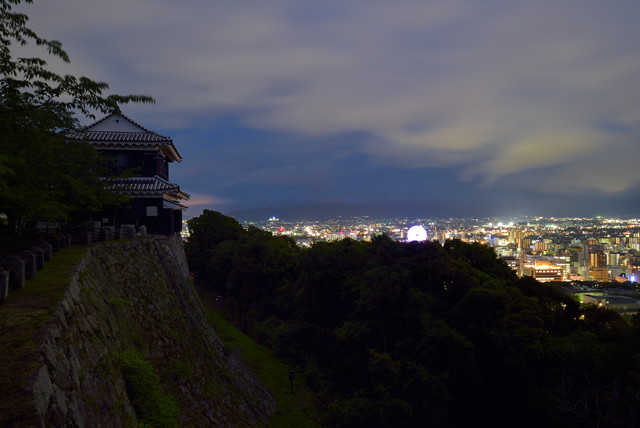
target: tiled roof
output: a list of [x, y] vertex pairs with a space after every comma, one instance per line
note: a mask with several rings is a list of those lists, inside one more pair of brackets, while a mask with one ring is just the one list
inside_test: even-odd
[[[129, 117], [121, 112], [119, 108], [110, 114], [99, 120], [86, 127], [87, 130], [97, 125], [102, 122], [106, 121], [109, 117], [114, 116], [119, 116], [123, 118], [140, 128], [147, 132], [152, 133], [159, 135], [161, 135], [156, 133], [156, 132], [149, 129]], [[168, 139], [170, 137], [163, 137]]]
[[179, 186], [164, 179], [158, 176], [151, 177], [137, 177], [115, 178], [104, 178], [107, 183], [107, 189], [126, 194], [130, 196], [143, 195], [147, 196], [154, 195], [160, 196], [164, 193], [172, 193], [177, 197], [183, 199], [189, 199], [189, 194], [181, 191]]
[[[175, 147], [171, 138], [158, 133], [143, 126], [122, 113], [119, 110], [97, 121], [81, 130], [67, 132], [65, 135], [68, 139], [75, 140], [85, 140], [93, 145], [105, 147], [122, 148], [147, 149], [151, 147], [161, 147], [164, 154], [168, 156], [171, 160], [180, 162], [182, 160], [181, 156]], [[123, 130], [92, 130], [92, 128], [114, 116], [122, 118], [130, 123], [140, 130], [137, 131]]]
[[75, 131], [67, 133], [67, 137], [71, 139], [86, 139], [92, 142], [119, 143], [171, 143], [172, 139], [154, 132], [139, 132], [117, 131]]

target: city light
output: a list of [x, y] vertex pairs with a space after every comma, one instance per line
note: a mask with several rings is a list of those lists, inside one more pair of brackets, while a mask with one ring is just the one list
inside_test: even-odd
[[423, 227], [419, 225], [415, 225], [410, 228], [407, 233], [407, 242], [421, 242], [427, 240], [427, 232]]
[[431, 240], [443, 243], [448, 240], [459, 239], [464, 242], [485, 244], [490, 247], [520, 276], [531, 276], [542, 282], [552, 281], [556, 282], [587, 281], [619, 283], [636, 283], [640, 277], [640, 223], [638, 219], [576, 218], [553, 218], [524, 216], [508, 218], [484, 218], [462, 219], [407, 218], [341, 217], [323, 221], [299, 219], [287, 220], [272, 217], [261, 221], [245, 222], [245, 226], [250, 224], [278, 235], [286, 235], [292, 238], [302, 247], [308, 247], [319, 241], [333, 241], [346, 239], [369, 241], [380, 235], [385, 235], [394, 240], [406, 242]]

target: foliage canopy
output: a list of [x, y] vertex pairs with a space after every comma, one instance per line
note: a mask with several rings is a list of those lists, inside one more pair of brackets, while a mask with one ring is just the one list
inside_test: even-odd
[[235, 323], [304, 373], [308, 384], [320, 395], [323, 405], [323, 425], [358, 427], [419, 426], [627, 426], [640, 416], [640, 323], [637, 315], [630, 326], [615, 312], [594, 307], [580, 307], [579, 303], [553, 286], [541, 284], [529, 277], [518, 278], [489, 247], [454, 240], [445, 242], [399, 243], [381, 235], [370, 242], [342, 241], [316, 244], [307, 250], [287, 245], [290, 240], [251, 228], [245, 231], [237, 221], [210, 211], [189, 223], [208, 226], [196, 228], [187, 246], [188, 261], [197, 260], [199, 278], [225, 297], [226, 311]]
[[27, 26], [28, 16], [13, 9], [23, 3], [32, 3], [32, 0], [0, 0], [0, 211], [7, 215], [12, 227], [19, 229], [36, 220], [72, 220], [80, 217], [82, 213], [99, 210], [103, 205], [120, 201], [114, 195], [105, 191], [99, 178], [103, 166], [99, 154], [87, 143], [66, 141], [63, 132], [79, 127], [78, 116], [94, 117], [94, 112], [105, 113], [117, 108], [119, 103], [138, 102], [153, 102], [152, 97], [137, 95], [105, 95], [109, 85], [83, 77], [58, 74], [49, 67], [45, 59], [37, 57], [20, 57], [15, 49], [29, 45], [43, 48], [49, 56], [69, 63], [69, 57], [58, 41], [42, 38]]

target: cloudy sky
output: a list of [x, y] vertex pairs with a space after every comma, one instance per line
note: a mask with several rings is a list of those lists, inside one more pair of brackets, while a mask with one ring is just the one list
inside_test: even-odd
[[171, 137], [185, 160], [171, 168], [171, 179], [192, 195], [188, 216], [197, 215], [205, 208], [226, 212], [263, 207], [284, 207], [339, 201], [351, 205], [366, 205], [375, 214], [376, 207], [395, 207], [399, 214], [431, 216], [640, 214], [640, 3], [629, 1], [555, 0], [518, 1], [432, 0], [269, 1], [219, 0], [39, 0], [23, 8], [30, 17], [29, 25], [41, 36], [61, 41], [72, 59], [67, 71], [109, 83], [113, 93], [140, 93], [154, 96], [156, 104], [123, 106], [124, 113], [146, 126]]

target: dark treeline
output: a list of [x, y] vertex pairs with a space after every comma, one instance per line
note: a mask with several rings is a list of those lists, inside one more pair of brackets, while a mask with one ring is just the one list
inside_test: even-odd
[[640, 402], [640, 331], [637, 316], [628, 323], [614, 312], [593, 307], [580, 308], [577, 302], [552, 287], [526, 277], [519, 279], [487, 246], [456, 241], [401, 244], [381, 235], [369, 243], [350, 240], [316, 244], [310, 249], [299, 249], [290, 238], [275, 236], [256, 228], [243, 229], [238, 222], [217, 212], [209, 211], [189, 222], [192, 234], [186, 247], [190, 265], [211, 288], [225, 297], [225, 307], [232, 321], [301, 371], [321, 399], [322, 425], [351, 427], [398, 426], [634, 426]]

